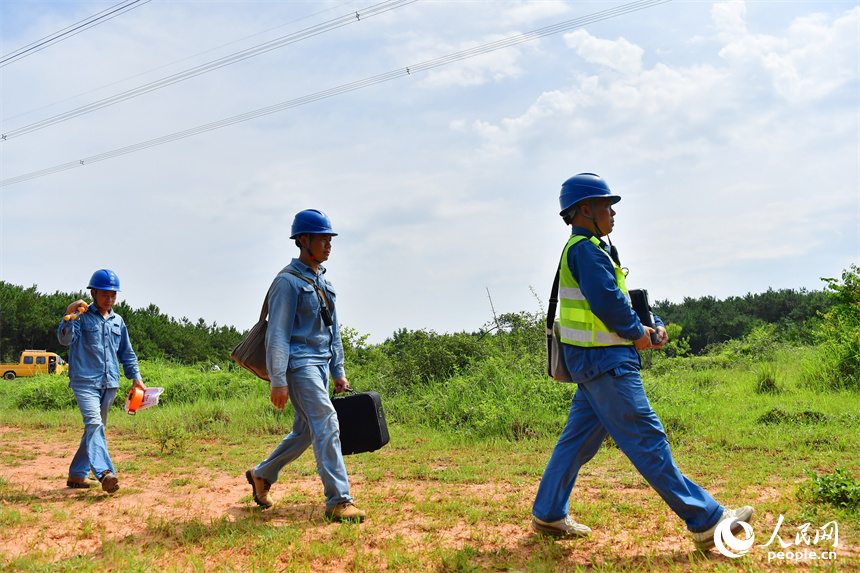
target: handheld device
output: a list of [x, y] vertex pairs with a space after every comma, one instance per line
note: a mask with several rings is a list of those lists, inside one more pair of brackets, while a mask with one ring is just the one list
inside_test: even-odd
[[[632, 307], [643, 326], [647, 326], [653, 329], [656, 328], [647, 290], [643, 289], [635, 289], [629, 291]], [[658, 344], [659, 338], [656, 331], [650, 333], [651, 343], [655, 345]]]

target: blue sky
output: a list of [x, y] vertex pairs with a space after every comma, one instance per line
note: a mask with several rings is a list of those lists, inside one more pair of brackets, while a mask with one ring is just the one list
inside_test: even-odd
[[[834, 277], [860, 258], [860, 4], [856, 2], [669, 2], [130, 154], [0, 187], [0, 279], [50, 292], [82, 289], [95, 268], [110, 267], [122, 278], [123, 298], [135, 308], [153, 303], [172, 316], [250, 328], [273, 276], [298, 252], [288, 237], [292, 216], [306, 207], [328, 212], [338, 233], [327, 274], [337, 290], [340, 321], [379, 343], [398, 328], [475, 331], [492, 319], [488, 290], [497, 313], [537, 310], [545, 302], [567, 231], [557, 214], [559, 185], [576, 172], [598, 172], [621, 197], [612, 240], [630, 271], [630, 288], [645, 288], [658, 300], [711, 295], [721, 298], [782, 288], [822, 289], [821, 277]], [[5, 180], [129, 146], [619, 6], [618, 2], [494, 1], [418, 1], [173, 85], [0, 143], [0, 179]], [[151, 2], [0, 68], [0, 131], [6, 133], [280, 37], [372, 7], [380, 2]], [[95, 14], [118, 2], [3, 2], [0, 6], [3, 55]]]

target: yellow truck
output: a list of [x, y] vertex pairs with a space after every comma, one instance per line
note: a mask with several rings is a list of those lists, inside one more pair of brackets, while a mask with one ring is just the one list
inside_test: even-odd
[[60, 374], [67, 369], [67, 364], [60, 356], [55, 353], [42, 350], [25, 350], [22, 353], [18, 364], [0, 364], [0, 372], [5, 380], [13, 380], [17, 377], [28, 377], [33, 376], [39, 373]]

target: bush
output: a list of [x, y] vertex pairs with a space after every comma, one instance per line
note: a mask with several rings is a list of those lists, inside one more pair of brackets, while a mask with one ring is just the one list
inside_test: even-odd
[[490, 353], [490, 346], [477, 335], [462, 333], [441, 335], [431, 330], [420, 330], [410, 331], [402, 328], [383, 344], [382, 352], [385, 357], [383, 374], [398, 387], [405, 389], [418, 385], [425, 386], [429, 382], [434, 380], [441, 381], [466, 370], [468, 366], [487, 357]]
[[810, 483], [804, 484], [798, 489], [797, 497], [801, 500], [831, 505], [855, 512], [860, 508], [860, 483], [847, 471], [837, 468], [833, 474], [818, 475], [811, 471], [808, 472], [810, 476]]
[[77, 406], [73, 392], [68, 386], [68, 378], [64, 376], [48, 375], [34, 376], [30, 381], [20, 384], [16, 391], [11, 393], [14, 405], [19, 409], [56, 410]]
[[827, 388], [860, 390], [860, 267], [854, 265], [843, 271], [841, 281], [833, 278], [821, 279], [828, 283], [826, 290], [834, 304], [829, 312], [823, 315], [817, 331], [817, 341], [820, 347], [820, 372], [812, 376], [813, 381], [822, 384]]
[[468, 372], [428, 386], [419, 393], [415, 392], [391, 401], [386, 407], [388, 417], [394, 421], [443, 428], [469, 438], [500, 438], [517, 440], [529, 437], [558, 435], [565, 422], [576, 385], [558, 383], [545, 376], [535, 378], [525, 373], [530, 369], [527, 361], [510, 356], [497, 356], [483, 361]]
[[139, 362], [144, 383], [148, 386], [163, 387], [165, 392], [159, 397], [160, 404], [189, 404], [199, 401], [216, 401], [234, 397], [241, 398], [256, 395], [268, 395], [269, 391], [268, 383], [241, 369], [233, 371], [221, 370], [213, 370], [205, 366], [184, 366], [159, 360]]

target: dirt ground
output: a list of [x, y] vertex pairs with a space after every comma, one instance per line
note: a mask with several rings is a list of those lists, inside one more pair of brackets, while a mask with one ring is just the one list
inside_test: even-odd
[[[177, 484], [171, 475], [144, 475], [140, 472], [119, 473], [121, 490], [115, 495], [67, 488], [65, 484], [69, 461], [79, 436], [71, 432], [59, 435], [45, 434], [23, 439], [15, 428], [0, 427], [0, 474], [8, 490], [21, 491], [21, 495], [0, 497], [0, 510], [14, 507], [25, 517], [39, 512], [39, 520], [24, 519], [18, 524], [8, 524], [0, 534], [0, 563], [38, 552], [57, 562], [79, 554], [100, 558], [104, 540], [145, 540], [152, 535], [151, 524], [161, 520], [187, 523], [193, 520], [206, 524], [221, 520], [239, 521], [261, 512], [249, 500], [250, 488], [242, 472], [217, 474], [202, 484]], [[488, 503], [520, 506], [522, 518], [515, 522], [503, 519], [469, 523], [467, 519], [453, 520], [440, 529], [437, 521], [432, 525], [434, 542], [447, 549], [470, 548], [480, 552], [507, 552], [513, 562], [527, 563], [546, 550], [528, 526], [530, 507], [538, 482], [521, 489], [505, 483], [440, 485], [419, 480], [365, 480], [353, 474], [350, 487], [357, 500], [384, 499], [383, 508], [361, 505], [371, 516], [362, 526], [362, 542], [368, 550], [395, 539], [416, 551], [425, 551], [431, 525], [415, 505], [444, 499], [484, 499]], [[660, 569], [694, 571], [711, 569], [766, 570], [784, 569], [768, 562], [763, 548], [753, 558], [734, 561], [712, 550], [704, 560], [696, 555], [681, 523], [661, 503], [659, 512], [640, 512], [635, 523], [614, 523], [611, 531], [598, 530], [587, 540], [555, 541], [562, 549], [559, 558], [569, 566], [613, 566], [620, 569], [649, 570], [660, 561]], [[327, 540], [337, 533], [338, 525], [324, 523], [321, 486], [316, 475], [291, 480], [288, 486], [279, 482], [273, 490], [275, 508], [263, 513], [272, 528], [304, 522], [306, 539]], [[655, 507], [656, 494], [645, 485], [620, 483], [612, 491], [623, 503]], [[860, 570], [860, 547], [840, 541], [837, 570]], [[207, 557], [213, 569], [226, 562], [242, 563], [242, 554]], [[348, 570], [348, 556], [340, 563], [329, 561], [318, 563], [320, 571]], [[118, 467], [132, 455], [112, 448], [112, 456]], [[775, 523], [777, 515], [756, 516], [759, 522]], [[582, 494], [599, 494], [585, 483], [578, 485]], [[758, 502], [779, 494], [774, 490], [764, 490]], [[82, 535], [84, 527], [99, 534]], [[796, 570], [806, 570], [801, 561]], [[174, 570], [176, 563], [164, 567]]]

